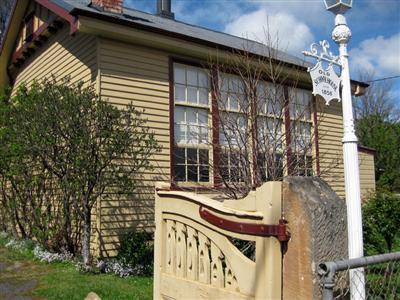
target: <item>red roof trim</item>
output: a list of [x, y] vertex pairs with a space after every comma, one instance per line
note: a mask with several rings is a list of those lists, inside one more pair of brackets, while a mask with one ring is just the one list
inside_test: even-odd
[[319, 141], [319, 133], [318, 129], [319, 123], [318, 123], [317, 104], [317, 100], [316, 96], [313, 96], [312, 107], [313, 105], [313, 119], [314, 125], [315, 145], [315, 152], [316, 166], [316, 170], [317, 176], [320, 176], [321, 175], [320, 168], [320, 160]]
[[[33, 0], [36, 2], [45, 7], [51, 11], [67, 21], [70, 25], [70, 33], [71, 35], [75, 34], [78, 28], [77, 23], [77, 17], [73, 16], [67, 11], [61, 7], [52, 2], [48, 0]], [[14, 1], [14, 3], [4, 35], [0, 45], [0, 54], [1, 56], [4, 46], [4, 44], [7, 38], [11, 24], [11, 20], [15, 12], [18, 2], [19, 1]]]
[[23, 56], [23, 52], [27, 50], [34, 42], [38, 40], [39, 36], [48, 28], [49, 24], [47, 23], [43, 23], [32, 35], [30, 41], [25, 43], [15, 52], [14, 53], [12, 57], [12, 62], [15, 63], [16, 63], [18, 59], [19, 59]]
[[75, 34], [78, 28], [77, 25], [77, 19], [76, 17], [71, 15], [68, 11], [49, 0], [36, 0], [34, 1], [45, 7], [62, 18], [69, 22], [70, 26], [70, 33], [71, 35]]

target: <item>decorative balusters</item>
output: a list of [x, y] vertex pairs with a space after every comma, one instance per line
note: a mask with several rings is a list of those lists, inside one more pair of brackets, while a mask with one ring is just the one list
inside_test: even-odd
[[239, 292], [237, 280], [231, 266], [218, 246], [202, 233], [193, 228], [182, 223], [171, 220], [166, 220], [166, 264], [165, 269], [166, 273], [173, 274], [178, 277], [185, 278], [205, 284], [209, 284], [219, 288], [225, 288], [231, 291]]
[[192, 228], [188, 226], [187, 227], [187, 278], [191, 280], [197, 281], [198, 279], [198, 264], [199, 260], [198, 253], [198, 249], [197, 240], [198, 236], [197, 231]]
[[211, 243], [211, 257], [212, 261], [211, 266], [211, 285], [215, 286], [216, 287], [224, 287], [224, 283], [225, 281], [223, 267], [222, 262], [224, 258], [224, 256], [218, 247], [212, 242]]
[[186, 227], [184, 224], [177, 222], [176, 225], [176, 275], [179, 277], [185, 278], [186, 276], [186, 264], [187, 260], [186, 251]]
[[236, 276], [234, 275], [231, 267], [228, 261], [226, 259], [225, 261], [226, 265], [225, 272], [225, 288], [231, 291], [238, 292], [239, 292], [239, 288]]
[[175, 270], [176, 246], [176, 238], [175, 225], [175, 221], [170, 220], [166, 220], [166, 232], [167, 236], [166, 245], [166, 264], [165, 268], [167, 273], [171, 274], [175, 274]]
[[211, 273], [210, 272], [210, 266], [211, 264], [209, 252], [210, 242], [208, 238], [204, 235], [202, 233], [198, 232], [199, 244], [199, 250], [198, 248], [199, 254], [199, 280], [201, 283], [210, 284]]

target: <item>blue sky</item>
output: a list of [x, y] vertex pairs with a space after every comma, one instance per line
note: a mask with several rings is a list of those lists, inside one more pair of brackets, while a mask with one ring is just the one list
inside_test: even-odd
[[[330, 42], [332, 52], [337, 53], [337, 47], [330, 37], [333, 27], [334, 15], [326, 11], [322, 0], [181, 0], [172, 0], [172, 9], [177, 20], [240, 36], [263, 41], [267, 27], [270, 34], [278, 36], [280, 48], [298, 56], [302, 57], [301, 50], [308, 50], [310, 44], [325, 39]], [[373, 74], [374, 79], [400, 75], [400, 0], [353, 0], [353, 8], [346, 13], [347, 21], [352, 31], [352, 38], [348, 46], [350, 58], [350, 66], [353, 78], [357, 80], [360, 72], [367, 71]], [[125, 6], [153, 13], [156, 7], [156, 0], [124, 0]], [[400, 78], [391, 80], [394, 86], [394, 94], [400, 104]]]

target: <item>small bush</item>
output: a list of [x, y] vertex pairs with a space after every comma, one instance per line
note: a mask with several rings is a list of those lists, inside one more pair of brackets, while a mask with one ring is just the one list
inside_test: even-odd
[[372, 194], [368, 200], [363, 204], [363, 219], [364, 241], [364, 247], [367, 255], [374, 255], [374, 254], [390, 252], [399, 250], [400, 238], [399, 227], [400, 229], [400, 196], [384, 191], [377, 191], [376, 193]]
[[117, 260], [130, 267], [136, 270], [141, 270], [139, 275], [152, 275], [153, 271], [153, 255], [154, 251], [153, 234], [146, 232], [131, 232], [126, 234], [122, 237], [121, 242], [118, 253]]

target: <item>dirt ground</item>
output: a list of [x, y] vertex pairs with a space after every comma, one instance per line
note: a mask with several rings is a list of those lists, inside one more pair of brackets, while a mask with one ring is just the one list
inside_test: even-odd
[[[35, 275], [39, 276], [42, 270], [34, 270], [37, 268], [35, 266], [29, 263], [29, 261], [18, 261], [14, 262], [9, 260], [4, 261], [5, 260], [4, 256], [0, 255], [2, 261], [0, 261], [0, 299], [9, 300], [35, 300], [40, 298], [30, 296], [31, 292], [38, 286], [38, 280]], [[0, 249], [0, 254], [4, 251], [4, 249]], [[27, 273], [31, 274], [30, 276], [26, 276]], [[36, 271], [40, 273], [34, 272]]]

